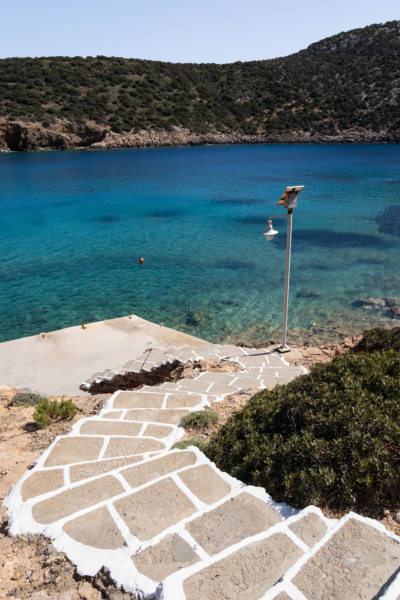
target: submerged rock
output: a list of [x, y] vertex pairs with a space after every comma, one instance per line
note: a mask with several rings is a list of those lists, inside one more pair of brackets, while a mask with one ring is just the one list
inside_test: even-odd
[[395, 318], [400, 318], [400, 306], [392, 306], [390, 309], [390, 311]]
[[309, 298], [317, 298], [321, 296], [321, 294], [317, 291], [313, 289], [309, 288], [302, 288], [296, 293], [296, 297]]
[[384, 310], [389, 311], [392, 317], [396, 318], [400, 318], [400, 297], [379, 298], [369, 297], [364, 298], [360, 298], [352, 303], [353, 306], [369, 310], [377, 310], [381, 311]]
[[206, 318], [208, 315], [208, 309], [204, 307], [205, 308], [200, 308], [192, 310], [187, 313], [185, 323], [189, 326], [193, 326], [197, 327], [200, 323], [202, 319]]
[[388, 297], [390, 298], [385, 298], [385, 302], [388, 307], [392, 307], [396, 306], [400, 307], [400, 297]]
[[400, 236], [400, 205], [391, 205], [375, 218], [376, 223], [378, 224], [380, 233], [387, 233], [393, 235]]
[[353, 306], [359, 307], [362, 308], [368, 308], [381, 309], [385, 308], [386, 304], [385, 300], [381, 298], [369, 297], [365, 297], [367, 298], [360, 298], [354, 302], [353, 301]]

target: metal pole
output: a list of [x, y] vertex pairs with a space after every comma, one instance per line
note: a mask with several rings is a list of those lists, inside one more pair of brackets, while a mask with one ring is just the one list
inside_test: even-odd
[[291, 253], [292, 231], [292, 210], [290, 207], [288, 210], [287, 242], [286, 245], [286, 257], [285, 280], [284, 302], [283, 311], [283, 336], [282, 345], [277, 349], [281, 352], [286, 352], [290, 350], [290, 348], [287, 344], [287, 324], [288, 312], [289, 290], [290, 271], [291, 263]]

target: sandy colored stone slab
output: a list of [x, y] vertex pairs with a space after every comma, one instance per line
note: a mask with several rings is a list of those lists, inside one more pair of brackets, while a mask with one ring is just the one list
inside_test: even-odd
[[215, 359], [219, 358], [217, 349], [212, 346], [208, 346], [210, 347], [204, 347], [197, 349], [196, 350], [196, 355], [202, 359]]
[[238, 387], [242, 389], [256, 388], [260, 387], [261, 382], [255, 377], [240, 377], [235, 381], [233, 385]]
[[202, 400], [202, 395], [191, 395], [177, 394], [175, 395], [170, 395], [166, 402], [166, 408], [181, 408], [186, 407], [191, 408], [199, 404]]
[[317, 543], [325, 534], [328, 528], [322, 519], [314, 513], [306, 515], [291, 525], [290, 528], [300, 539], [310, 547]]
[[215, 383], [224, 385], [224, 384], [228, 385], [235, 379], [239, 376], [240, 372], [230, 373], [208, 372], [203, 373], [205, 374], [201, 374], [199, 379], [202, 381], [206, 381], [210, 383]]
[[104, 458], [108, 458], [115, 457], [141, 454], [149, 452], [165, 450], [165, 445], [156, 440], [141, 438], [112, 438], [109, 442], [104, 455]]
[[[177, 387], [178, 383], [167, 382], [162, 384], [161, 384], [152, 388], [147, 388], [149, 390], [153, 390], [154, 392], [155, 388], [159, 393], [166, 393], [170, 394], [179, 395], [185, 394], [187, 393], [177, 389]], [[143, 387], [140, 391], [141, 394], [143, 389], [147, 389]]]
[[96, 379], [102, 376], [102, 372], [94, 372], [90, 377], [85, 380], [85, 383], [88, 385], [92, 384]]
[[194, 513], [197, 509], [188, 498], [171, 479], [164, 479], [114, 503], [115, 508], [126, 523], [133, 535], [135, 535], [141, 540], [148, 540], [174, 524]]
[[260, 500], [249, 494], [244, 492], [191, 522], [186, 527], [198, 543], [210, 554], [215, 554], [228, 547], [248, 537], [266, 530], [281, 520], [280, 515], [269, 506]]
[[123, 369], [127, 372], [132, 372], [136, 373], [140, 372], [143, 365], [143, 359], [141, 360], [128, 361], [123, 367]]
[[160, 365], [164, 359], [165, 355], [165, 351], [164, 350], [154, 349], [156, 350], [152, 350], [146, 362], [147, 363], [148, 361]]
[[268, 356], [270, 355], [270, 351], [268, 349], [258, 348], [246, 348], [245, 350], [247, 355], [250, 356]]
[[121, 417], [122, 413], [121, 409], [120, 411], [110, 411], [101, 415], [101, 418], [108, 419], [118, 419]]
[[142, 456], [133, 457], [98, 461], [91, 463], [86, 463], [70, 467], [70, 478], [72, 483], [85, 479], [99, 475], [118, 468], [136, 463], [142, 460]]
[[374, 598], [391, 577], [400, 567], [400, 543], [366, 524], [350, 518], [317, 553], [308, 560], [294, 579], [294, 583], [309, 600], [335, 600], [339, 598], [343, 600], [361, 600]]
[[114, 408], [130, 409], [139, 408], [161, 408], [166, 393], [149, 393], [121, 392], [115, 399], [113, 405]]
[[197, 562], [200, 559], [187, 542], [175, 533], [167, 536], [157, 544], [149, 547], [145, 550], [136, 555], [132, 556], [132, 560], [139, 571], [154, 581], [160, 582], [173, 572]]
[[121, 421], [115, 422], [111, 422], [96, 420], [84, 422], [79, 430], [81, 434], [115, 435], [128, 436], [135, 436], [139, 434], [141, 427], [140, 423], [129, 423]]
[[163, 438], [167, 436], [173, 431], [173, 427], [171, 426], [163, 425], [159, 424], [161, 425], [148, 425], [145, 430], [143, 435], [146, 436], [159, 438]]
[[113, 549], [122, 548], [124, 543], [124, 539], [106, 507], [101, 507], [84, 515], [64, 524], [63, 529], [67, 534], [75, 540], [83, 544], [97, 548], [104, 549]]
[[291, 566], [299, 559], [302, 554], [301, 550], [284, 534], [278, 533], [264, 540], [250, 544], [186, 579], [184, 583], [184, 589], [187, 600], [202, 600], [214, 598], [221, 598], [232, 600], [257, 600], [278, 581], [287, 570]]
[[290, 366], [289, 364], [285, 364], [281, 358], [276, 354], [271, 353], [273, 354], [268, 354], [268, 358], [267, 356], [268, 362], [270, 367], [278, 367], [289, 368]]
[[60, 493], [47, 500], [40, 502], [33, 507], [32, 512], [34, 518], [38, 523], [48, 524], [53, 522], [86, 508], [124, 492], [124, 489], [119, 481], [111, 476], [105, 476], [90, 482]]
[[21, 489], [21, 494], [23, 501], [57, 489], [64, 485], [64, 474], [62, 469], [50, 470], [38, 471], [31, 474], [24, 482]]
[[235, 384], [229, 386], [216, 384], [212, 384], [212, 386], [210, 389], [210, 393], [212, 393], [218, 395], [224, 395], [229, 393], [233, 393], [235, 390], [239, 390], [241, 388]]
[[150, 481], [173, 472], [177, 470], [191, 465], [196, 462], [196, 455], [192, 452], [186, 451], [170, 453], [169, 454], [161, 458], [145, 462], [145, 463], [121, 471], [121, 473], [131, 487], [134, 488], [138, 487]]
[[174, 384], [175, 383], [165, 383], [160, 385], [156, 388], [161, 392], [177, 395], [177, 394], [181, 395], [188, 394], [185, 391], [178, 389], [178, 383]]
[[81, 437], [72, 437], [68, 438], [61, 438], [56, 444], [46, 460], [45, 465], [46, 467], [53, 466], [64, 465], [84, 461], [97, 459], [100, 451], [103, 445], [103, 438]]
[[209, 465], [201, 465], [180, 473], [180, 477], [186, 486], [201, 500], [207, 504], [212, 504], [220, 500], [229, 493], [231, 489], [228, 483], [223, 480]]
[[158, 423], [173, 424], [178, 424], [183, 416], [189, 412], [188, 410], [171, 409], [161, 410], [150, 410], [145, 409], [141, 410], [129, 410], [125, 418], [128, 420], [140, 421], [141, 422], [146, 421]]
[[181, 380], [178, 384], [180, 390], [188, 391], [201, 394], [206, 392], [208, 388], [211, 384], [207, 381], [203, 381], [199, 379], [194, 380], [188, 379], [186, 380]]
[[252, 355], [254, 356], [241, 356], [238, 360], [239, 363], [245, 365], [246, 368], [255, 367], [266, 366], [270, 364], [269, 357], [262, 356], [258, 356]]

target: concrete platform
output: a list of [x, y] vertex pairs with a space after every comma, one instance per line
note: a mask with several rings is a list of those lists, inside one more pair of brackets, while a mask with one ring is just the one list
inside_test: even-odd
[[89, 375], [97, 371], [116, 368], [142, 354], [145, 350], [154, 346], [164, 349], [171, 347], [187, 346], [195, 348], [208, 344], [202, 340], [166, 327], [155, 324], [133, 315], [120, 318], [86, 324], [84, 329], [80, 326], [72, 327], [34, 336], [4, 342], [0, 344], [0, 383], [19, 388], [28, 388], [33, 391], [49, 395], [82, 395], [79, 386]]

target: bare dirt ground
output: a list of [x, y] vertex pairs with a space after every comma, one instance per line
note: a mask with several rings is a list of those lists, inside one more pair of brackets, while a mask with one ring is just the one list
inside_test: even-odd
[[200, 361], [185, 363], [178, 365], [174, 370], [170, 372], [169, 381], [177, 381], [184, 378], [194, 378], [198, 376], [200, 372], [210, 371], [217, 372], [236, 372], [242, 370], [239, 364], [235, 362], [222, 361], [218, 360], [200, 360]]
[[352, 348], [362, 339], [362, 335], [356, 335], [345, 338], [339, 344], [304, 345], [291, 345], [291, 351], [285, 354], [284, 355], [285, 360], [294, 365], [302, 365], [309, 369], [317, 363], [325, 363], [329, 362], [334, 358], [349, 351]]
[[[132, 598], [130, 594], [123, 593], [112, 584], [106, 572], [100, 573], [94, 578], [79, 576], [74, 566], [63, 554], [56, 551], [49, 540], [38, 535], [21, 535], [13, 538], [8, 535], [8, 523], [5, 509], [0, 507], [0, 599], [25, 600], [127, 600]], [[105, 395], [89, 397], [70, 397], [78, 407], [78, 413], [73, 421], [55, 423], [42, 430], [36, 430], [32, 418], [34, 406], [10, 406], [9, 404], [17, 391], [7, 386], [0, 386], [0, 503], [11, 486], [31, 467], [38, 456], [53, 440], [57, 435], [68, 433], [73, 423], [83, 417], [96, 414], [109, 396]], [[56, 396], [50, 399], [61, 399]]]

